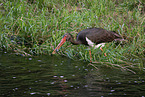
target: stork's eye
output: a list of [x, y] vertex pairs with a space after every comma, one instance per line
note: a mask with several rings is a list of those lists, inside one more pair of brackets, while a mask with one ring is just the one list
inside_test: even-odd
[[63, 38], [66, 38], [67, 36], [68, 35], [64, 35]]

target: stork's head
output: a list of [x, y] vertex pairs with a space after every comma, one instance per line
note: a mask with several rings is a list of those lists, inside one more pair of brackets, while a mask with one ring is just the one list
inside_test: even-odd
[[69, 33], [68, 33], [64, 34], [64, 35], [60, 42], [57, 46], [52, 53], [53, 54], [57, 53], [56, 52], [56, 50], [60, 50], [59, 49], [66, 41], [70, 41], [72, 37], [73, 36]]

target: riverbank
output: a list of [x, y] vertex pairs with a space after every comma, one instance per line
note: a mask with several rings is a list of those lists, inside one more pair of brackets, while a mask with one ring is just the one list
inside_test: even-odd
[[[5, 1], [0, 1], [0, 9], [1, 13], [0, 18], [1, 23], [0, 32], [0, 50], [11, 50], [18, 54], [25, 56], [30, 56], [44, 54], [51, 54], [54, 49], [60, 41], [63, 35], [67, 32], [71, 33], [75, 37], [78, 32], [84, 29], [93, 27], [97, 27], [118, 32], [123, 38], [127, 40], [127, 41], [116, 46], [114, 42], [108, 44], [103, 48], [104, 52], [102, 53], [99, 49], [94, 50], [92, 47], [93, 66], [97, 67], [96, 63], [100, 63], [105, 64], [109, 66], [124, 68], [138, 68], [144, 71], [145, 59], [145, 16], [144, 17], [145, 11], [145, 2], [142, 0], [132, 0], [128, 1], [124, 0], [97, 0], [99, 1], [93, 0], [89, 1], [85, 0], [71, 0], [73, 1], [66, 0], [65, 2], [58, 0], [35, 0], [32, 2], [28, 0], [18, 1], [14, 1], [9, 0]], [[89, 53], [86, 47], [82, 45], [74, 46], [69, 43], [63, 45], [58, 54], [63, 55], [75, 60], [81, 60], [90, 61]], [[107, 52], [107, 58], [102, 54]]]

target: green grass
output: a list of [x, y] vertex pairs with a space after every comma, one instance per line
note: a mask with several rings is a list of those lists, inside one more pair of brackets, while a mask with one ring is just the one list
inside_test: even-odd
[[[107, 66], [120, 67], [123, 69], [127, 68], [138, 68], [144, 71], [145, 59], [145, 0], [70, 0], [33, 0], [33, 2], [29, 0], [2, 0], [0, 3], [0, 10], [2, 14], [0, 14], [0, 50], [12, 50], [18, 54], [25, 55], [30, 55], [51, 54], [53, 50], [57, 45], [60, 41], [64, 33], [68, 32], [74, 35], [74, 38], [78, 32], [89, 27], [96, 27], [103, 28], [109, 30], [117, 31], [121, 35], [127, 40], [122, 47], [121, 45], [116, 46], [113, 42], [108, 44], [103, 48], [104, 52], [102, 53], [99, 49], [94, 50], [92, 47], [93, 66], [97, 66], [97, 62], [98, 63], [106, 64]], [[86, 47], [82, 45], [74, 46], [69, 43], [65, 43], [58, 53], [66, 56], [72, 59], [77, 60], [83, 60], [90, 61], [89, 53]], [[107, 53], [107, 58], [102, 54]]]

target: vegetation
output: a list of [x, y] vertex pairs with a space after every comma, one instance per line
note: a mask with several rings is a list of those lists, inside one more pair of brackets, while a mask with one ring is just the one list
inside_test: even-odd
[[[30, 55], [28, 56], [43, 54], [51, 54], [53, 50], [57, 45], [60, 41], [64, 33], [68, 32], [74, 35], [74, 38], [78, 32], [84, 29], [94, 27], [104, 28], [104, 29], [116, 31], [126, 39], [127, 41], [116, 46], [115, 43], [109, 43], [103, 48], [104, 52], [102, 53], [99, 49], [94, 50], [92, 47], [92, 52], [93, 62], [92, 66], [96, 67], [98, 63], [106, 64], [108, 66], [119, 67], [123, 69], [139, 68], [144, 71], [145, 59], [145, 0], [2, 0], [0, 3], [0, 12], [1, 10], [0, 19], [0, 50], [11, 50], [21, 55]], [[74, 46], [69, 43], [65, 43], [58, 53], [66, 56], [71, 58], [75, 60], [83, 60], [90, 61], [89, 53], [86, 47], [82, 45]], [[107, 52], [107, 58], [102, 54]]]

